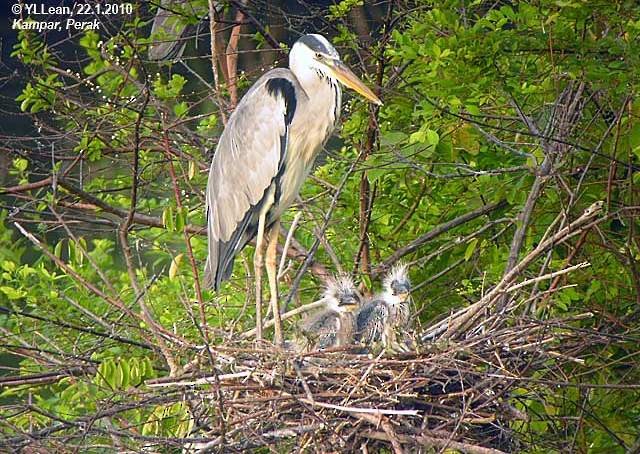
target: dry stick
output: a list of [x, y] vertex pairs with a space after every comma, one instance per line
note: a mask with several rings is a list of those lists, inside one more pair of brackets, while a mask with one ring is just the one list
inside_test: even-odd
[[576, 265], [557, 271], [556, 271], [529, 279], [505, 289], [505, 293], [510, 293], [528, 285], [539, 282], [544, 280], [551, 279], [557, 276], [563, 275], [575, 270], [587, 267], [591, 265], [589, 262], [583, 262]]
[[[352, 163], [348, 170], [343, 177], [336, 191], [328, 209], [324, 217], [324, 221], [320, 233], [323, 234], [327, 229], [333, 212], [337, 204], [338, 200], [347, 181], [361, 160], [364, 153], [360, 152], [357, 158]], [[312, 262], [316, 252], [320, 243], [320, 240], [317, 236], [312, 246], [308, 252], [307, 256], [296, 276], [292, 285], [291, 288], [283, 309], [285, 310], [291, 302], [301, 282], [305, 272]]]
[[[400, 442], [410, 444], [413, 446], [422, 445], [426, 447], [431, 447], [441, 449], [447, 447], [468, 454], [507, 454], [504, 452], [496, 449], [479, 446], [461, 442], [451, 441], [430, 436], [422, 435], [413, 436], [401, 434], [395, 435]], [[383, 432], [368, 431], [363, 433], [363, 437], [390, 442], [390, 438], [387, 434]]]
[[144, 113], [150, 97], [148, 89], [145, 88], [145, 98], [138, 114], [134, 127], [134, 143], [132, 177], [132, 184], [130, 198], [130, 207], [127, 215], [119, 229], [119, 236], [127, 270], [134, 293], [140, 307], [143, 319], [156, 339], [158, 347], [169, 367], [171, 375], [178, 375], [180, 368], [163, 338], [161, 333], [162, 329], [152, 316], [150, 311], [143, 299], [143, 294], [138, 284], [131, 251], [128, 241], [128, 232], [133, 222], [137, 203], [137, 192], [139, 177], [139, 160], [140, 128]]
[[[526, 201], [524, 207], [518, 216], [519, 225], [514, 234], [511, 244], [508, 258], [504, 273], [506, 274], [514, 268], [517, 262], [519, 253], [521, 249], [534, 207], [545, 183], [553, 167], [553, 154], [544, 147], [545, 149], [545, 155], [542, 164], [536, 168], [536, 174], [534, 182], [530, 190]], [[522, 111], [520, 107], [514, 99], [513, 103], [521, 119], [532, 133], [539, 135], [538, 129]]]
[[459, 311], [438, 324], [431, 329], [449, 324], [444, 338], [452, 338], [456, 333], [461, 331], [481, 310], [490, 307], [494, 302], [494, 298], [500, 294], [504, 293], [506, 287], [525, 269], [539, 256], [559, 242], [564, 241], [572, 237], [581, 232], [583, 228], [588, 228], [591, 220], [600, 213], [603, 205], [603, 201], [598, 201], [590, 206], [578, 219], [559, 231], [550, 238], [545, 241], [540, 243], [534, 250], [521, 260], [512, 270], [505, 274], [500, 282], [480, 300], [472, 305]]
[[367, 414], [359, 415], [357, 417], [362, 420], [368, 422], [376, 427], [380, 426], [383, 430], [392, 446], [393, 450], [395, 454], [403, 454], [404, 452], [398, 436], [390, 423], [386, 417], [385, 419], [382, 415], [378, 418]]
[[[502, 280], [489, 292], [480, 300], [469, 307], [459, 310], [453, 314], [432, 326], [427, 331], [423, 336], [423, 340], [433, 338], [439, 335], [445, 331], [452, 331], [451, 323], [463, 316], [467, 319], [474, 315], [482, 308], [492, 302], [493, 297], [498, 293], [503, 291], [502, 288], [511, 283], [516, 276], [521, 272], [535, 259], [541, 254], [558, 242], [563, 241], [578, 233], [574, 231], [579, 228], [588, 229], [592, 226], [589, 223], [600, 211], [602, 207], [602, 202], [596, 202], [586, 210], [582, 216], [568, 226], [558, 232], [553, 236], [539, 243], [538, 247], [523, 259], [511, 272], [504, 275]], [[467, 317], [466, 315], [470, 311], [475, 312]]]
[[[528, 196], [524, 207], [518, 217], [520, 224], [513, 237], [508, 260], [504, 273], [508, 273], [515, 265], [525, 237], [536, 202], [539, 197], [545, 182], [554, 169], [554, 159], [569, 146], [556, 142], [550, 145], [544, 139], [541, 144], [545, 154], [543, 162], [536, 170], [536, 177]], [[581, 108], [579, 104], [585, 85], [581, 83], [575, 90], [572, 85], [561, 93], [556, 100], [553, 111], [553, 116], [548, 124], [548, 129], [563, 140], [573, 129], [581, 114]], [[540, 136], [539, 130], [532, 120], [526, 116], [513, 97], [512, 102], [520, 118], [532, 134]], [[592, 153], [590, 161], [596, 155]], [[556, 113], [561, 116], [556, 120]], [[610, 128], [605, 136], [609, 134]], [[602, 145], [600, 143], [596, 150]], [[570, 102], [570, 106], [565, 105]], [[501, 304], [505, 303], [504, 299]]]
[[[419, 415], [418, 410], [400, 410], [382, 409], [374, 408], [352, 407], [343, 406], [314, 401], [304, 398], [300, 398], [299, 400], [310, 405], [330, 409], [336, 410], [348, 413], [359, 414], [366, 414], [379, 416], [386, 415], [394, 415], [417, 416]], [[284, 391], [283, 394], [290, 395]]]
[[[188, 386], [194, 386], [212, 384], [216, 384], [216, 377], [212, 375], [213, 376], [201, 377], [196, 379], [190, 380], [166, 381], [160, 382], [146, 381], [145, 384], [147, 387], [154, 388]], [[253, 373], [249, 371], [235, 373], [223, 374], [217, 375], [217, 380], [220, 381], [233, 380], [239, 378], [245, 378], [250, 376]]]
[[278, 271], [277, 275], [279, 280], [282, 277], [284, 270], [286, 262], [286, 256], [290, 246], [293, 235], [302, 216], [302, 212], [298, 212], [295, 216], [288, 231], [281, 255], [281, 259], [279, 264]]
[[[295, 316], [309, 311], [318, 308], [323, 307], [326, 303], [324, 299], [321, 299], [314, 302], [304, 305], [292, 310], [285, 313], [280, 316], [282, 321], [286, 320]], [[256, 328], [254, 328], [239, 335], [242, 338], [246, 338], [250, 337], [255, 336], [256, 332]], [[274, 320], [270, 318], [263, 326], [263, 328], [271, 328], [274, 324]]]
[[[277, 440], [287, 438], [297, 437], [306, 433], [318, 431], [324, 429], [325, 425], [324, 423], [318, 423], [316, 424], [300, 425], [295, 427], [274, 430], [255, 435], [261, 442], [251, 441], [243, 441], [239, 447], [237, 442], [234, 446], [230, 446], [230, 448], [237, 449], [244, 452], [250, 448], [255, 449], [270, 443], [270, 439]], [[213, 450], [220, 444], [221, 440], [220, 438], [216, 438], [216, 439], [201, 446], [196, 453], [199, 454], [205, 454], [211, 452], [218, 452], [220, 449]]]

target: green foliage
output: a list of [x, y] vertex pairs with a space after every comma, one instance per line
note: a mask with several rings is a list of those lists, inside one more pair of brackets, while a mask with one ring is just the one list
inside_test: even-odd
[[[583, 84], [585, 106], [568, 140], [572, 146], [556, 162], [535, 205], [519, 257], [534, 249], [554, 223], [572, 220], [595, 200], [606, 200], [609, 218], [580, 243], [575, 239], [554, 248], [545, 259], [524, 272], [523, 279], [588, 260], [592, 266], [573, 273], [542, 306], [521, 306], [523, 316], [538, 318], [575, 317], [574, 328], [600, 330], [612, 343], [586, 351], [584, 364], [566, 362], [567, 381], [605, 383], [638, 382], [637, 345], [623, 337], [634, 330], [638, 319], [638, 220], [629, 207], [637, 207], [640, 152], [640, 105], [637, 100], [640, 70], [640, 9], [635, 2], [591, 2], [549, 1], [504, 3], [425, 0], [399, 11], [380, 33], [389, 33], [360, 53], [375, 72], [382, 67], [383, 103], [372, 123], [370, 106], [357, 96], [346, 100], [339, 147], [329, 146], [300, 193], [305, 204], [284, 214], [285, 227], [300, 210], [304, 215], [294, 237], [307, 250], [313, 246], [336, 189], [356, 159], [361, 158], [345, 184], [323, 235], [333, 251], [321, 244], [315, 259], [331, 268], [334, 255], [347, 272], [355, 268], [368, 291], [378, 291], [381, 280], [354, 266], [362, 251], [361, 188], [369, 184], [372, 203], [366, 234], [372, 268], [437, 226], [489, 204], [505, 201], [507, 206], [442, 232], [405, 256], [418, 289], [413, 295], [422, 324], [476, 301], [502, 277], [522, 210], [548, 151], [522, 121], [518, 108], [544, 131], [554, 120], [553, 105], [565, 89]], [[168, 363], [143, 315], [143, 302], [161, 328], [185, 340], [171, 344], [181, 367], [194, 355], [183, 345], [203, 345], [191, 252], [201, 281], [207, 239], [184, 229], [205, 225], [204, 196], [208, 164], [222, 127], [222, 116], [208, 100], [211, 91], [177, 68], [153, 68], [143, 57], [151, 40], [145, 18], [134, 15], [113, 34], [86, 31], [74, 38], [80, 64], [71, 68], [34, 33], [21, 31], [12, 54], [32, 72], [15, 101], [21, 110], [65, 138], [53, 147], [64, 156], [48, 166], [50, 149], [31, 154], [17, 149], [9, 170], [11, 184], [27, 184], [49, 176], [60, 183], [28, 192], [32, 197], [10, 199], [19, 215], [0, 209], [0, 307], [0, 327], [36, 348], [49, 338], [46, 356], [82, 363], [82, 371], [36, 388], [27, 385], [3, 389], [0, 399], [10, 402], [31, 398], [42, 413], [1, 413], [16, 429], [43, 428], [55, 422], [47, 413], [69, 421], [92, 415], [106, 403], [138, 402], [145, 380], [168, 374]], [[532, 452], [543, 452], [547, 439], [561, 434], [583, 452], [613, 452], [638, 440], [637, 390], [530, 387], [512, 391], [512, 404], [532, 418], [511, 426], [534, 435]], [[248, 330], [254, 323], [246, 288], [253, 289], [244, 269], [254, 251], [249, 246], [236, 262], [233, 276], [217, 294], [204, 289], [204, 311], [214, 344], [224, 332]], [[189, 434], [194, 422], [184, 402], [155, 402], [124, 410], [113, 423], [136, 428], [139, 435], [177, 437]], [[345, 0], [330, 6], [327, 18], [337, 31], [333, 41], [357, 52], [361, 45], [347, 20], [364, 5], [361, 0]], [[49, 372], [40, 360], [26, 355], [16, 359], [16, 374], [23, 377]], [[16, 219], [37, 234], [56, 261], [29, 243], [11, 227]], [[297, 295], [302, 304], [316, 299], [320, 282], [307, 272]], [[178, 29], [197, 21], [209, 2], [198, 0], [194, 11], [183, 10]], [[133, 259], [129, 270], [122, 251], [122, 229], [130, 213], [132, 222], [125, 234]], [[533, 375], [539, 381], [559, 379], [540, 371]], [[240, 79], [241, 88], [252, 82], [253, 74]], [[543, 281], [537, 289], [549, 290], [551, 281]], [[342, 51], [346, 61], [357, 62], [348, 51]], [[283, 282], [291, 283], [293, 272], [287, 270]], [[211, 71], [208, 58], [199, 74]], [[22, 316], [17, 313], [46, 317], [46, 321]], [[132, 185], [138, 190], [132, 211]], [[87, 326], [99, 334], [78, 330]], [[168, 171], [170, 159], [176, 176]]]

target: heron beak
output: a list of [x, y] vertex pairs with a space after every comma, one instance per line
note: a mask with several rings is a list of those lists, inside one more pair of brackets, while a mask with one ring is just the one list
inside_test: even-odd
[[383, 105], [382, 101], [345, 65], [342, 61], [336, 59], [329, 62], [329, 68], [331, 72], [337, 80], [347, 87], [354, 90], [372, 102], [378, 105]]
[[404, 302], [408, 301], [408, 300], [410, 296], [409, 292], [402, 292], [398, 294], [398, 299], [399, 297], [400, 302], [404, 303]]
[[344, 309], [351, 310], [357, 308], [359, 304], [359, 300], [357, 298], [353, 297], [348, 297], [340, 300], [339, 305], [341, 306], [346, 308]]

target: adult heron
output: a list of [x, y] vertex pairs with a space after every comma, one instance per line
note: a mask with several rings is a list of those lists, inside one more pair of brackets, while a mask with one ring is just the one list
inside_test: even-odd
[[282, 328], [278, 306], [276, 263], [276, 250], [281, 215], [293, 202], [315, 159], [337, 124], [341, 106], [341, 83], [379, 105], [381, 101], [340, 59], [339, 54], [326, 38], [316, 33], [302, 36], [293, 46], [289, 55], [289, 69], [280, 68], [271, 70], [262, 76], [243, 97], [230, 117], [220, 139], [211, 164], [206, 192], [208, 244], [208, 255], [205, 267], [205, 284], [218, 290], [222, 282], [231, 276], [235, 257], [251, 239], [256, 238], [254, 261], [256, 301], [256, 339], [262, 340], [262, 269], [264, 265], [266, 244], [266, 264], [274, 322], [274, 340], [277, 345], [283, 345]]

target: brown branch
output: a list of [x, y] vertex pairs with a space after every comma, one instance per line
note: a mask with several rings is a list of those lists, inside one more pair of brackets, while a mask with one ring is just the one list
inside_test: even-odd
[[439, 225], [417, 238], [407, 245], [399, 249], [377, 266], [372, 272], [372, 277], [375, 278], [383, 273], [395, 263], [403, 257], [421, 248], [424, 244], [442, 234], [447, 232], [452, 229], [498, 209], [507, 206], [507, 202], [503, 200], [498, 202], [486, 205]]
[[[64, 178], [58, 178], [58, 185], [88, 202], [98, 207], [102, 210], [118, 217], [124, 219], [129, 215], [129, 211], [108, 204], [97, 197], [83, 190]], [[165, 228], [161, 218], [142, 214], [135, 212], [132, 219], [135, 223], [152, 227]], [[204, 227], [189, 225], [185, 227], [189, 233], [205, 234]]]
[[469, 325], [480, 312], [482, 310], [487, 308], [496, 303], [496, 298], [505, 293], [506, 288], [514, 281], [516, 277], [526, 269], [531, 263], [553, 246], [574, 236], [586, 229], [590, 228], [590, 223], [602, 210], [603, 202], [600, 201], [593, 204], [576, 220], [546, 240], [542, 242], [530, 253], [519, 262], [512, 270], [505, 274], [499, 283], [490, 291], [477, 302], [472, 305], [457, 312], [431, 328], [432, 332], [437, 331], [441, 326], [445, 326], [447, 332], [445, 338], [451, 338], [463, 331], [465, 327]]
[[162, 336], [164, 329], [160, 324], [156, 322], [145, 302], [143, 301], [144, 297], [137, 280], [136, 272], [130, 247], [128, 241], [128, 233], [133, 221], [135, 214], [137, 202], [137, 191], [139, 180], [140, 127], [148, 103], [150, 98], [149, 90], [145, 88], [145, 98], [139, 111], [134, 127], [134, 144], [132, 170], [132, 183], [130, 197], [130, 207], [127, 215], [119, 227], [119, 237], [127, 271], [136, 299], [141, 310], [142, 317], [155, 337], [159, 349], [166, 361], [170, 369], [171, 376], [180, 373], [180, 367]]
[[68, 368], [61, 371], [41, 373], [37, 374], [14, 376], [8, 376], [0, 377], [0, 386], [6, 389], [12, 386], [41, 386], [56, 383], [66, 377], [77, 377], [95, 373], [95, 367], [91, 366], [81, 366]]
[[[354, 274], [359, 267], [361, 272], [365, 275], [371, 278], [371, 274], [369, 230], [375, 194], [372, 195], [370, 182], [366, 171], [363, 171], [361, 177], [359, 191], [359, 246], [354, 265]], [[369, 119], [367, 129], [365, 142], [361, 152], [363, 153], [362, 160], [365, 161], [373, 153], [376, 146], [379, 129], [378, 127], [377, 116], [379, 112], [379, 106], [372, 105], [369, 109]], [[380, 96], [382, 84], [386, 67], [386, 61], [383, 55], [378, 58], [375, 87], [376, 95]], [[387, 17], [387, 26], [390, 19], [393, 2], [390, 2]], [[385, 29], [386, 34], [389, 34], [388, 25]]]
[[127, 307], [121, 302], [112, 298], [105, 294], [91, 283], [86, 280], [54, 254], [50, 252], [46, 246], [32, 234], [25, 229], [18, 223], [14, 221], [14, 224], [20, 233], [24, 236], [36, 246], [51, 260], [66, 273], [87, 290], [110, 304], [131, 318], [141, 320], [141, 318]]
[[[183, 234], [188, 255], [192, 269], [197, 299], [198, 303], [201, 326], [206, 329], [207, 324], [204, 306], [204, 302], [202, 294], [197, 264], [196, 263], [190, 241], [190, 237], [186, 227], [183, 227]], [[176, 205], [179, 211], [183, 211], [183, 206], [180, 194], [180, 190], [173, 162], [173, 158], [170, 152], [170, 147], [168, 135], [166, 130], [163, 131], [163, 143], [168, 161], [170, 174], [173, 186]]]
[[228, 74], [226, 65], [226, 61], [220, 58], [220, 53], [218, 50], [219, 43], [217, 25], [217, 15], [218, 13], [215, 6], [214, 0], [209, 0], [210, 35], [210, 39], [211, 63], [215, 90], [215, 95], [220, 113], [223, 125], [226, 125], [227, 121], [224, 105], [220, 90], [220, 83], [217, 64], [220, 60], [221, 69], [223, 73], [225, 80], [228, 80]]
[[[422, 435], [413, 436], [401, 434], [395, 436], [400, 442], [417, 446], [421, 445], [427, 447], [442, 449], [450, 448], [468, 454], [507, 454], [504, 452], [496, 449], [479, 446], [461, 442], [451, 441], [430, 436]], [[389, 435], [384, 432], [368, 431], [363, 433], [363, 437], [379, 440], [392, 442]]]
[[236, 24], [232, 29], [226, 50], [226, 59], [228, 74], [227, 84], [229, 92], [231, 104], [231, 108], [233, 109], [237, 106], [238, 102], [237, 72], [238, 52], [238, 45], [242, 23], [244, 19], [244, 14], [242, 10], [238, 9], [235, 18]]
[[30, 191], [30, 190], [37, 189], [47, 186], [51, 185], [53, 181], [53, 177], [49, 177], [44, 179], [34, 182], [5, 188], [0, 191], [0, 195], [3, 195], [12, 193], [12, 194]]
[[360, 419], [370, 423], [375, 427], [381, 426], [383, 430], [386, 435], [387, 440], [391, 443], [393, 450], [394, 454], [403, 454], [404, 452], [398, 436], [395, 431], [393, 427], [390, 423], [388, 419], [381, 415], [377, 417], [367, 414], [356, 415]]
[[246, 0], [230, 0], [230, 3], [233, 5], [241, 12], [251, 21], [258, 31], [272, 47], [276, 50], [281, 51], [280, 45], [277, 39], [270, 33], [268, 31], [260, 21], [256, 19], [246, 7]]

